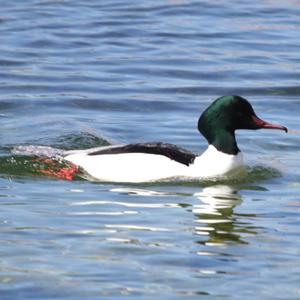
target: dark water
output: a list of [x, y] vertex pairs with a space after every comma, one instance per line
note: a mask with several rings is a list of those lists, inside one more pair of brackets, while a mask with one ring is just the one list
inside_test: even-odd
[[[247, 4], [243, 1], [199, 1], [177, 0], [147, 1], [82, 0], [62, 1], [2, 1], [0, 13], [0, 107], [1, 136], [0, 221], [0, 300], [22, 299], [300, 299], [300, 244], [299, 240], [300, 212], [299, 130], [300, 60], [300, 6], [298, 1], [253, 1]], [[101, 184], [78, 180], [70, 182], [44, 177], [29, 171], [32, 162], [23, 157], [11, 157], [10, 149], [17, 145], [49, 145], [66, 149], [87, 148], [113, 142], [125, 143], [157, 140], [174, 143], [196, 152], [204, 151], [206, 143], [196, 131], [197, 117], [212, 99], [226, 94], [238, 94], [250, 100], [259, 116], [284, 125], [295, 131], [290, 134], [269, 131], [239, 132], [238, 139], [249, 165], [248, 176], [227, 182], [154, 184], [140, 185]]]

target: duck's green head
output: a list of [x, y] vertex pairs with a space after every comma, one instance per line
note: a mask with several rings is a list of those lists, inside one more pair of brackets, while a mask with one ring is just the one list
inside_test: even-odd
[[235, 137], [235, 130], [240, 129], [252, 129], [252, 130], [264, 128], [285, 130], [287, 133], [287, 128], [280, 125], [275, 125], [264, 121], [257, 117], [250, 103], [245, 99], [239, 96], [233, 96], [224, 96], [217, 99], [203, 112], [198, 121], [198, 128], [201, 134], [207, 139], [208, 143], [214, 145], [218, 150], [228, 154], [237, 154], [239, 151]]

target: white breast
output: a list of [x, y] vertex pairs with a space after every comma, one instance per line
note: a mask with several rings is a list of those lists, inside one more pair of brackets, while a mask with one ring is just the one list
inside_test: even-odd
[[195, 159], [194, 163], [191, 167], [191, 172], [193, 172], [194, 176], [203, 177], [212, 177], [221, 176], [228, 173], [235, 169], [242, 167], [244, 164], [243, 160], [243, 156], [241, 152], [235, 155], [226, 154], [217, 150], [213, 145], [209, 145], [206, 151], [200, 156]]
[[217, 176], [222, 175], [242, 165], [243, 161], [241, 153], [237, 155], [229, 155], [218, 151], [214, 146], [210, 145], [206, 151], [201, 156], [196, 158], [193, 164], [187, 166], [170, 159], [165, 156], [161, 155], [142, 153], [103, 154], [101, 155], [88, 155], [82, 152], [66, 155], [65, 159], [81, 167], [90, 175], [94, 178], [100, 181], [117, 182], [129, 182], [136, 183], [154, 181], [175, 177], [190, 178], [196, 178]]

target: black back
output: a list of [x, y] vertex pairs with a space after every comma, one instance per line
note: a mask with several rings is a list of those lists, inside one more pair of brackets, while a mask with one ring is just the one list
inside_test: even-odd
[[122, 146], [117, 146], [109, 148], [110, 147], [104, 147], [104, 148], [88, 154], [92, 156], [95, 155], [113, 154], [130, 153], [143, 153], [152, 154], [163, 155], [173, 160], [188, 166], [195, 161], [196, 155], [189, 151], [171, 144], [166, 143], [154, 142], [144, 143], [130, 144]]

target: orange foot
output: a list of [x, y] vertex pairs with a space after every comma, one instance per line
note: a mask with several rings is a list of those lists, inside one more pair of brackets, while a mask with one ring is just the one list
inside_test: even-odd
[[69, 180], [70, 181], [74, 179], [74, 177], [79, 171], [78, 167], [75, 164], [71, 163], [61, 165], [63, 164], [51, 159], [46, 158], [48, 159], [39, 159], [39, 162], [42, 162], [46, 167], [47, 165], [47, 169], [43, 169], [37, 170], [38, 172], [43, 174], [47, 176], [50, 176], [65, 180]]

